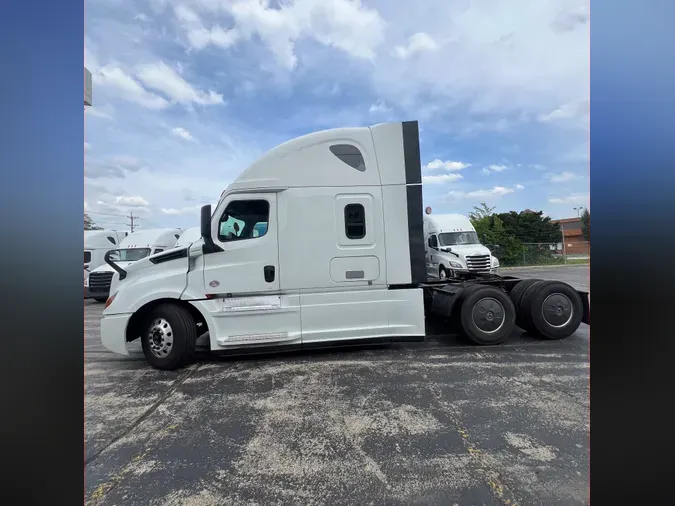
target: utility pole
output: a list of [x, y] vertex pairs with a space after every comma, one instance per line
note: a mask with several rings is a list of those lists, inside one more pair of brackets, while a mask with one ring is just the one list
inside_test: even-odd
[[126, 217], [130, 219], [130, 223], [129, 225], [130, 229], [130, 233], [133, 233], [134, 231], [134, 221], [135, 217], [134, 217], [132, 212], [131, 211], [129, 216]]

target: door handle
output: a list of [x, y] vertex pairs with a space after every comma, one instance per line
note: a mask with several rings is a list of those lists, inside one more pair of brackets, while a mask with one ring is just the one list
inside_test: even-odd
[[266, 282], [270, 283], [274, 281], [275, 279], [275, 267], [270, 265], [264, 267], [264, 278]]

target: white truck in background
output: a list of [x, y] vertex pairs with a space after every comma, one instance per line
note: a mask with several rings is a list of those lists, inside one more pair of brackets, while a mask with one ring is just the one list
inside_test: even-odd
[[128, 232], [105, 229], [101, 230], [84, 230], [84, 278], [85, 280], [93, 269], [105, 264], [104, 257], [106, 252], [117, 248], [120, 243], [128, 234]]
[[460, 277], [470, 273], [498, 273], [500, 264], [497, 258], [493, 256], [488, 248], [481, 244], [475, 229], [468, 217], [460, 214], [431, 214], [431, 208], [426, 207], [424, 218], [424, 231], [427, 274], [430, 278], [443, 280]]
[[184, 230], [175, 244], [174, 247], [175, 248], [187, 247], [194, 242], [198, 241], [201, 237], [201, 230], [199, 226]]
[[[182, 233], [181, 229], [151, 229], [138, 231], [128, 235], [116, 247], [105, 254], [115, 259], [122, 265], [126, 266], [157, 253], [173, 248]], [[85, 298], [92, 298], [98, 302], [105, 302], [109, 295], [110, 285], [115, 270], [108, 264], [104, 263], [91, 271], [84, 283], [84, 290]]]
[[574, 333], [582, 321], [589, 322], [588, 294], [561, 282], [517, 278], [484, 273], [469, 273], [464, 278], [428, 281], [426, 268], [418, 126], [416, 120], [364, 127], [335, 129], [309, 134], [280, 144], [251, 165], [223, 192], [213, 212], [210, 205], [202, 207], [200, 240], [188, 247], [176, 248], [125, 265], [106, 254], [106, 261], [115, 272], [101, 322], [101, 343], [113, 353], [128, 354], [127, 344], [139, 338], [147, 361], [157, 369], [174, 369], [192, 360], [198, 336], [207, 334], [210, 351], [231, 354], [297, 350], [303, 348], [425, 339], [426, 319], [435, 316], [455, 320], [462, 334], [478, 345], [498, 344], [508, 338], [516, 325], [547, 339], [562, 339]]

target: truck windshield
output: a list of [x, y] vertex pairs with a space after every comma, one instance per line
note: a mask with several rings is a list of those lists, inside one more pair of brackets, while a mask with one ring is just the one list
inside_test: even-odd
[[479, 244], [477, 233], [472, 231], [466, 232], [455, 232], [443, 233], [439, 234], [439, 241], [441, 246], [465, 245], [472, 244]]
[[122, 249], [115, 252], [111, 254], [111, 259], [115, 261], [120, 261], [131, 262], [140, 260], [150, 255], [150, 248], [134, 248], [132, 249]]

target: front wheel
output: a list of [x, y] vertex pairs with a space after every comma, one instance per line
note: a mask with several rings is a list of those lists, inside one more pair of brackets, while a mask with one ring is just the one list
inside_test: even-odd
[[442, 266], [439, 269], [439, 278], [440, 280], [444, 280], [448, 279], [448, 273], [446, 269]]
[[152, 310], [147, 319], [141, 336], [142, 348], [147, 361], [152, 367], [163, 370], [173, 370], [189, 362], [194, 353], [197, 334], [194, 319], [188, 310], [175, 304], [163, 304]]
[[105, 303], [107, 300], [107, 298], [94, 297], [94, 300], [99, 303]]

